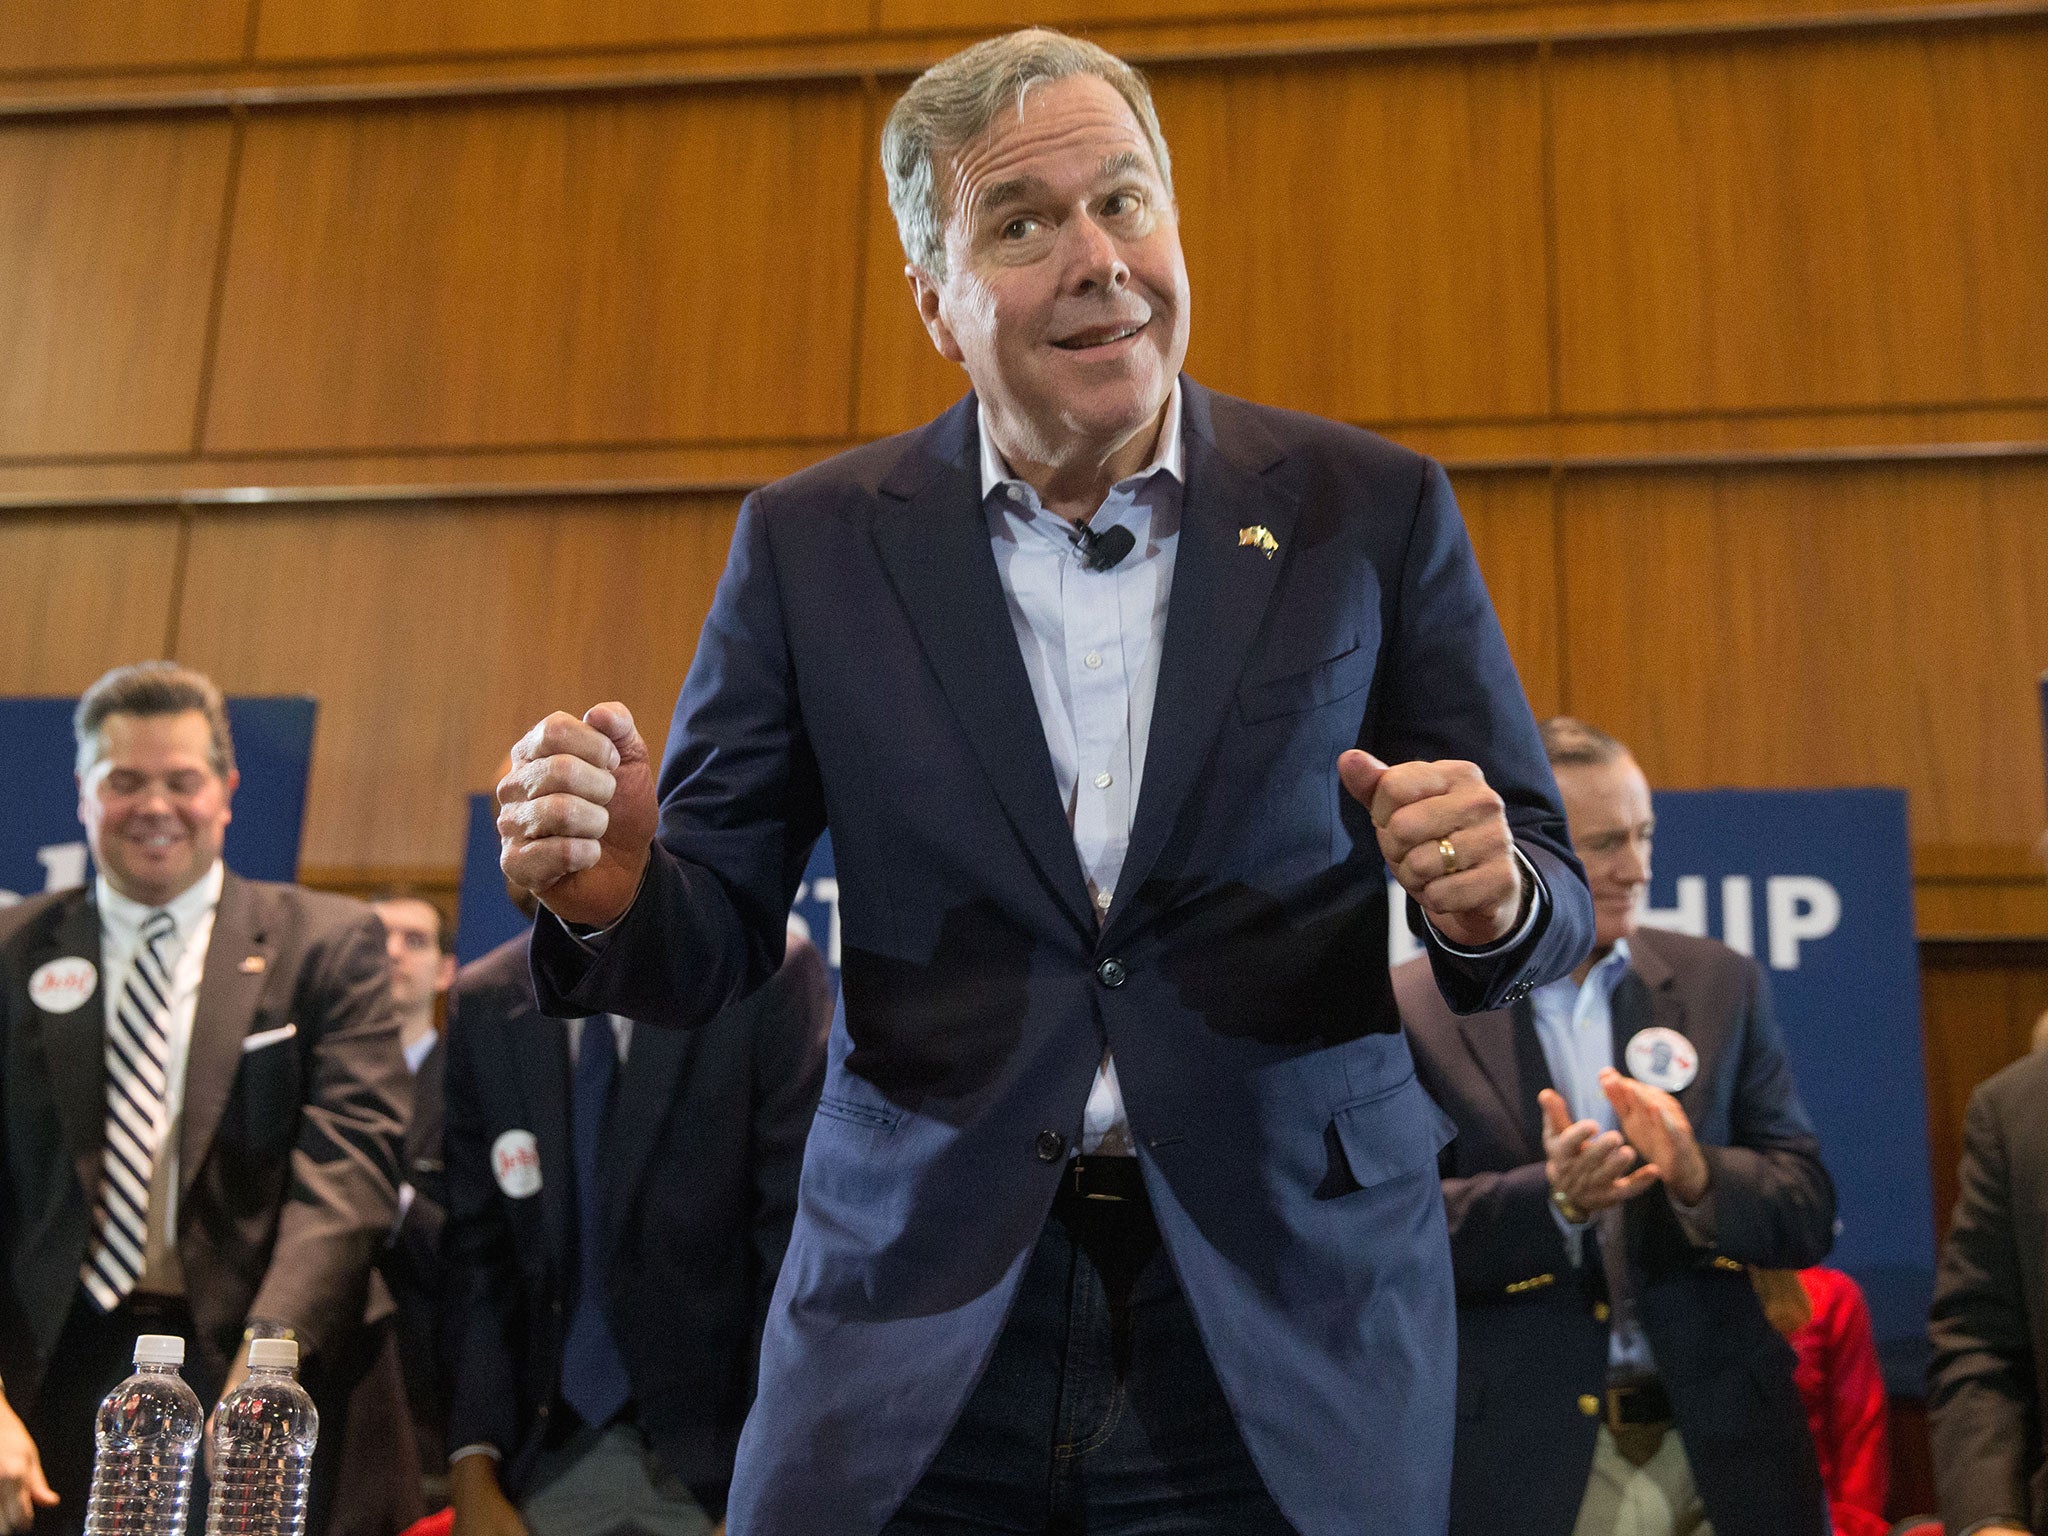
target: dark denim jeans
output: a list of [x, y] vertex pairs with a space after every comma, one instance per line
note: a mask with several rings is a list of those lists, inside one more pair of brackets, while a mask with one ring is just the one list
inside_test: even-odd
[[975, 1536], [996, 1532], [1057, 1536], [1294, 1536], [1259, 1478], [1226, 1403], [1147, 1206], [1141, 1201], [1094, 1201], [1063, 1194], [1037, 1245], [989, 1366], [937, 1456], [882, 1536]]

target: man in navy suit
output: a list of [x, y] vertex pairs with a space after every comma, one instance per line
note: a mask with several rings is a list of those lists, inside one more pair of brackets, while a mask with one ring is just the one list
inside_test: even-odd
[[1448, 1128], [1416, 1081], [1387, 978], [1384, 857], [1415, 899], [1440, 986], [1460, 1009], [1495, 1006], [1572, 967], [1590, 940], [1589, 908], [1538, 739], [1441, 469], [1363, 431], [1222, 397], [1181, 376], [1190, 310], [1165, 146], [1143, 81], [1106, 52], [1034, 30], [981, 43], [920, 76], [890, 115], [882, 150], [915, 302], [938, 350], [965, 368], [975, 392], [924, 429], [854, 451], [750, 496], [678, 710], [656, 794], [646, 746], [621, 706], [549, 716], [520, 743], [500, 792], [504, 871], [547, 903], [532, 955], [544, 1008], [693, 1026], [769, 971], [810, 846], [829, 821], [841, 887], [844, 995], [730, 1505], [733, 1536], [924, 1532], [1423, 1533], [1444, 1529], [1452, 1405], [1453, 1295], [1435, 1157]]
[[1510, 1007], [1454, 1019], [1419, 960], [1394, 974], [1420, 1077], [1459, 1129], [1442, 1163], [1459, 1299], [1458, 1414], [1452, 1505], [1453, 1536], [1810, 1536], [1828, 1528], [1822, 1482], [1786, 1343], [1769, 1323], [1745, 1268], [1796, 1269], [1818, 1263], [1831, 1246], [1835, 1201], [1755, 962], [1712, 940], [1637, 927], [1655, 826], [1648, 783], [1618, 740], [1562, 717], [1543, 730], [1594, 899], [1597, 947], [1582, 967]]
[[780, 972], [751, 996], [695, 1031], [641, 1029], [613, 1016], [561, 1022], [536, 1011], [524, 935], [465, 966], [450, 997], [444, 1145], [448, 1208], [441, 1255], [444, 1346], [456, 1529], [467, 1536], [540, 1536], [628, 1527], [656, 1536], [696, 1536], [721, 1516], [741, 1425], [753, 1395], [759, 1335], [790, 1231], [802, 1150], [817, 1098], [832, 994], [828, 971], [814, 947], [796, 940]]

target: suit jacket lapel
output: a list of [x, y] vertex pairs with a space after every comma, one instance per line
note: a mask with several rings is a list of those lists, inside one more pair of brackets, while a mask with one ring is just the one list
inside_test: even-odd
[[1554, 1087], [1534, 1024], [1532, 1003], [1526, 997], [1509, 1010], [1496, 1010], [1459, 1018], [1459, 1028], [1470, 1050], [1505, 1107], [1512, 1122], [1520, 1127], [1532, 1156], [1542, 1156], [1542, 1117], [1537, 1095], [1543, 1088]]
[[[1294, 553], [1295, 501], [1261, 475], [1282, 457], [1281, 446], [1254, 423], [1238, 422], [1219, 429], [1208, 390], [1182, 378], [1186, 481], [1180, 534], [1138, 808], [1108, 927], [1113, 927], [1147, 877], [1171, 834], [1178, 812], [1204, 763], [1280, 579]], [[1239, 528], [1263, 523], [1280, 546], [1274, 559], [1238, 543]]]
[[270, 933], [269, 904], [260, 889], [230, 874], [221, 882], [220, 903], [213, 912], [213, 933], [206, 943], [206, 964], [199, 974], [199, 997], [192, 1015], [192, 1043], [185, 1056], [185, 1097], [178, 1130], [178, 1188], [189, 1192], [210, 1147], [242, 1065], [242, 1042], [256, 1016], [276, 957], [277, 943]]
[[[634, 1026], [629, 1052], [621, 1067], [606, 1132], [603, 1228], [606, 1254], [617, 1252], [626, 1221], [654, 1150], [668, 1126], [677, 1089], [703, 1031]], [[590, 1021], [586, 1030], [601, 1021]]]
[[881, 487], [885, 499], [874, 533], [879, 554], [922, 644], [924, 653], [1017, 834], [1073, 917], [1092, 938], [1096, 926], [1072, 835], [1059, 799], [1043, 729], [996, 568], [981, 502], [974, 397], [969, 396], [932, 424]]
[[549, 1259], [563, 1278], [576, 1273], [573, 1152], [569, 1132], [570, 1067], [565, 1023], [542, 1015], [528, 1001], [508, 1017], [506, 1046], [515, 1056], [528, 1127], [534, 1136], [543, 1174], [539, 1196]]
[[107, 1113], [105, 1061], [105, 1022], [112, 1004], [106, 996], [106, 975], [99, 918], [89, 885], [72, 897], [46, 943], [28, 957], [28, 974], [52, 959], [75, 955], [95, 963], [101, 981], [85, 1004], [65, 1014], [38, 1012], [37, 1017], [55, 1104], [82, 1191], [89, 1205], [96, 1199], [102, 1170]]

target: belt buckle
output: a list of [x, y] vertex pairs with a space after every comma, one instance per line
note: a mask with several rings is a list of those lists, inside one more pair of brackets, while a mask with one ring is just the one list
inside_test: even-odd
[[1088, 1190], [1083, 1187], [1084, 1166], [1087, 1162], [1085, 1155], [1078, 1155], [1069, 1162], [1073, 1177], [1073, 1192], [1077, 1197], [1089, 1200], [1117, 1203], [1124, 1203], [1125, 1196], [1110, 1192], [1095, 1190]]

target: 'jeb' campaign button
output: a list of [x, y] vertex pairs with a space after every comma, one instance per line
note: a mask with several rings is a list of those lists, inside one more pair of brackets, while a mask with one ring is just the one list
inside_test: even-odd
[[492, 1146], [492, 1167], [499, 1187], [507, 1197], [515, 1200], [529, 1197], [541, 1190], [542, 1178], [536, 1138], [531, 1131], [515, 1129], [501, 1133]]
[[1686, 1037], [1672, 1029], [1660, 1026], [1643, 1029], [1630, 1039], [1624, 1052], [1629, 1074], [1639, 1081], [1671, 1093], [1680, 1092], [1696, 1078], [1699, 1063], [1696, 1049]]
[[52, 1014], [65, 1014], [76, 1010], [90, 1000], [97, 988], [97, 970], [92, 962], [82, 957], [71, 956], [52, 960], [37, 968], [30, 977], [29, 986], [30, 1001], [38, 1008]]

